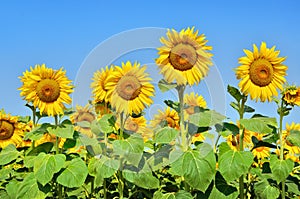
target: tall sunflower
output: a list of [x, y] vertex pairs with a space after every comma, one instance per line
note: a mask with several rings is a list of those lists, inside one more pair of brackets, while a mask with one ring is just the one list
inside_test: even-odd
[[207, 41], [204, 34], [198, 35], [198, 30], [194, 31], [194, 27], [190, 28], [185, 29], [182, 29], [179, 33], [173, 29], [167, 31], [167, 39], [163, 37], [159, 40], [165, 45], [157, 49], [159, 56], [156, 61], [160, 69], [160, 73], [162, 73], [165, 79], [170, 83], [175, 80], [178, 85], [183, 85], [190, 84], [188, 85], [198, 84], [207, 74], [209, 67], [213, 65], [211, 58], [213, 55], [208, 51], [212, 50], [212, 47], [206, 45]]
[[121, 113], [125, 113], [126, 115], [135, 113], [138, 114], [146, 107], [153, 103], [152, 96], [154, 96], [154, 86], [150, 83], [151, 79], [146, 72], [145, 74], [146, 66], [140, 67], [140, 64], [136, 62], [133, 64], [129, 61], [125, 63], [122, 63], [122, 67], [115, 66], [115, 71], [110, 74], [107, 78], [106, 85], [107, 91], [107, 95], [111, 97], [111, 104], [112, 108], [116, 110], [116, 112]]
[[7, 145], [12, 144], [16, 146], [19, 146], [22, 142], [22, 138], [24, 135], [23, 127], [25, 127], [19, 122], [18, 121], [18, 117], [16, 116], [12, 116], [9, 114], [4, 113], [4, 111], [0, 111], [0, 148], [5, 148]]
[[71, 104], [71, 97], [69, 96], [73, 91], [73, 85], [71, 85], [71, 81], [66, 76], [66, 72], [61, 68], [58, 70], [54, 70], [51, 68], [47, 68], [44, 63], [41, 65], [36, 65], [34, 68], [30, 67], [30, 71], [26, 70], [20, 78], [23, 85], [18, 89], [21, 90], [20, 96], [28, 102], [32, 102], [34, 107], [38, 107], [41, 113], [45, 113], [49, 116], [52, 116], [64, 113], [65, 105], [63, 104]]
[[253, 52], [246, 49], [244, 49], [246, 56], [239, 58], [239, 62], [240, 66], [235, 69], [237, 79], [241, 79], [239, 86], [242, 92], [246, 94], [250, 94], [251, 99], [256, 99], [257, 102], [259, 98], [263, 102], [267, 100], [271, 102], [272, 96], [278, 96], [277, 88], [281, 90], [283, 89], [282, 84], [286, 81], [284, 77], [286, 74], [287, 67], [281, 63], [287, 58], [285, 57], [278, 57], [280, 51], [276, 51], [274, 45], [271, 49], [266, 47], [266, 42], [261, 42], [260, 51], [254, 43], [253, 46]]
[[106, 81], [108, 77], [114, 70], [114, 66], [112, 65], [109, 69], [107, 65], [105, 69], [101, 68], [101, 71], [99, 70], [95, 72], [93, 78], [92, 77], [93, 83], [92, 81], [91, 85], [94, 101], [96, 103], [106, 102], [106, 103], [110, 101], [110, 96], [108, 95], [108, 91], [106, 87]]
[[150, 126], [153, 128], [155, 128], [159, 126], [168, 126], [172, 128], [179, 129], [179, 116], [177, 112], [169, 107], [167, 107], [164, 111], [160, 110], [159, 109], [159, 113], [156, 115], [154, 117], [150, 122]]
[[[75, 124], [81, 122], [88, 122], [90, 125], [96, 118], [96, 116], [91, 107], [90, 108], [88, 103], [85, 107], [84, 107], [77, 105], [76, 108], [76, 112], [70, 116], [70, 119], [73, 124]], [[75, 125], [74, 129], [90, 137], [94, 137], [95, 136], [92, 132], [90, 127], [81, 126], [79, 125]]]

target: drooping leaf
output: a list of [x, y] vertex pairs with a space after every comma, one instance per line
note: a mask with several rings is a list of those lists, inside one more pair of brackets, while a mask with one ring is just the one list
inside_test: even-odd
[[42, 153], [40, 153], [35, 160], [34, 167], [34, 169], [33, 170], [36, 178], [43, 186], [52, 180], [54, 174], [58, 172], [64, 165], [66, 159], [65, 155], [61, 154], [53, 155]]
[[57, 137], [66, 138], [73, 138], [74, 130], [74, 126], [72, 124], [68, 124], [66, 121], [65, 124], [60, 126], [54, 127], [48, 127], [47, 130], [50, 134], [56, 135]]
[[281, 160], [275, 155], [271, 155], [270, 160], [270, 166], [272, 174], [274, 179], [279, 183], [286, 179], [292, 171], [294, 166], [294, 165], [293, 161], [289, 159], [285, 160]]
[[255, 182], [254, 189], [255, 193], [258, 197], [259, 198], [271, 199], [278, 198], [280, 193], [280, 191], [275, 187], [270, 185], [268, 181], [265, 179], [264, 179], [260, 181], [256, 183]]
[[287, 135], [287, 140], [293, 145], [299, 147], [300, 147], [300, 131], [296, 130], [291, 130], [288, 136]]
[[219, 165], [219, 170], [222, 175], [227, 182], [230, 182], [237, 179], [242, 175], [247, 173], [253, 161], [254, 156], [251, 152], [247, 151], [237, 151], [229, 150], [221, 155], [220, 154]]
[[124, 140], [115, 140], [113, 143], [113, 147], [115, 154], [120, 156], [122, 157], [130, 163], [134, 165], [134, 166], [138, 166], [139, 163], [143, 154], [144, 145], [143, 138], [138, 134], [133, 134], [128, 138]]
[[0, 152], [0, 165], [4, 165], [9, 163], [14, 160], [17, 159], [20, 154], [21, 153], [17, 151], [15, 146], [11, 144], [7, 146]]
[[176, 112], [180, 112], [179, 107], [179, 102], [175, 102], [171, 100], [164, 100], [164, 103], [168, 106], [176, 111]]
[[207, 110], [202, 112], [196, 113], [190, 116], [190, 122], [200, 127], [209, 127], [214, 125], [218, 123], [221, 123], [226, 117], [217, 112], [213, 110]]
[[84, 161], [80, 158], [76, 158], [71, 160], [64, 171], [58, 176], [57, 181], [58, 183], [62, 185], [70, 188], [82, 186], [88, 174], [88, 169]]
[[30, 151], [27, 155], [30, 156], [36, 156], [40, 153], [42, 152], [47, 153], [49, 153], [52, 149], [54, 145], [52, 142], [47, 142], [43, 143], [39, 145]]
[[245, 105], [244, 108], [244, 112], [250, 113], [255, 112], [255, 109], [249, 106]]
[[230, 135], [235, 135], [239, 134], [239, 127], [234, 124], [230, 123], [224, 122], [223, 125], [219, 124], [216, 124], [215, 126], [218, 133], [224, 137], [226, 137]]
[[161, 92], [163, 93], [167, 91], [176, 87], [178, 85], [175, 83], [168, 83], [166, 80], [162, 79], [158, 82], [158, 86]]
[[39, 140], [46, 132], [47, 134], [47, 128], [52, 127], [54, 126], [49, 123], [45, 123], [41, 124], [41, 125], [34, 128], [29, 132], [25, 134], [24, 139], [24, 140], [28, 140], [29, 139], [33, 141]]
[[45, 198], [45, 194], [41, 191], [39, 189], [37, 181], [34, 175], [34, 173], [29, 173], [19, 185], [16, 192], [17, 192], [17, 196], [16, 199], [33, 199], [31, 198], [38, 199], [43, 199]]
[[237, 191], [230, 194], [231, 195], [226, 195], [222, 192], [220, 191], [215, 187], [214, 186], [208, 198], [209, 199], [236, 199], [238, 197], [239, 193]]
[[254, 132], [268, 134], [272, 132], [273, 130], [273, 129], [269, 127], [267, 123], [259, 118], [253, 118], [249, 119], [242, 119], [240, 120], [240, 124], [244, 126], [246, 129]]
[[212, 149], [210, 145], [206, 144], [201, 144], [198, 148], [200, 149], [198, 150], [190, 150], [185, 152], [183, 161], [182, 168], [184, 172], [184, 178], [187, 183], [192, 187], [204, 192], [208, 187], [213, 179], [215, 174], [216, 164], [216, 162], [214, 154]]
[[179, 132], [177, 129], [172, 128], [168, 127], [165, 127], [159, 130], [158, 131], [155, 135], [155, 141], [156, 143], [167, 144], [173, 141], [177, 136]]
[[105, 114], [105, 116], [104, 114], [98, 122], [99, 126], [99, 127], [102, 133], [109, 133], [113, 131], [114, 129], [110, 122], [110, 119], [114, 116], [111, 114]]
[[173, 175], [183, 176], [184, 174], [183, 166], [184, 156], [184, 152], [182, 150], [178, 149], [170, 152], [170, 157], [171, 169], [170, 167], [169, 173], [171, 173]]

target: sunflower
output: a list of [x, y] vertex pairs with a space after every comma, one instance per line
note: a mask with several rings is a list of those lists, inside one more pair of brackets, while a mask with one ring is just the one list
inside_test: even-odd
[[[85, 107], [84, 107], [77, 105], [76, 108], [76, 112], [70, 116], [70, 119], [73, 124], [79, 123], [82, 122], [88, 122], [90, 125], [96, 118], [96, 116], [91, 107], [90, 108], [88, 103]], [[75, 130], [81, 132], [81, 133], [86, 135], [89, 137], [93, 137], [95, 136], [92, 132], [90, 127], [75, 125]]]
[[153, 132], [148, 128], [147, 127], [147, 122], [144, 116], [139, 116], [141, 117], [128, 117], [125, 122], [124, 129], [137, 133], [141, 134], [144, 140], [145, 141], [150, 140], [148, 139], [152, 138], [152, 134]]
[[259, 159], [263, 159], [270, 156], [270, 149], [269, 147], [261, 146], [260, 147], [254, 148], [252, 151], [253, 155]]
[[106, 85], [107, 91], [107, 95], [111, 97], [111, 104], [112, 108], [116, 110], [116, 112], [121, 113], [125, 113], [126, 115], [135, 113], [138, 114], [146, 107], [153, 103], [152, 99], [150, 97], [154, 96], [154, 86], [150, 83], [151, 79], [146, 72], [145, 74], [146, 66], [140, 67], [140, 64], [136, 62], [133, 64], [129, 62], [122, 63], [122, 67], [115, 66], [115, 71], [110, 74], [107, 78]]
[[300, 155], [300, 147], [296, 146], [295, 146], [286, 139], [290, 134], [291, 131], [295, 130], [300, 131], [300, 125], [298, 122], [297, 124], [293, 122], [292, 123], [291, 125], [287, 124], [286, 125], [286, 130], [283, 130], [283, 139], [285, 140], [284, 144], [284, 148], [288, 150], [290, 154], [296, 154]]
[[5, 148], [7, 145], [12, 144], [16, 146], [19, 146], [22, 142], [22, 138], [24, 134], [23, 128], [24, 126], [19, 122], [18, 121], [18, 117], [16, 116], [12, 116], [9, 114], [4, 113], [4, 111], [0, 111], [0, 148]]
[[205, 139], [205, 135], [204, 137], [203, 133], [195, 133], [197, 134], [193, 135], [192, 139], [192, 143], [199, 142], [203, 142]]
[[73, 92], [73, 85], [71, 85], [71, 80], [68, 79], [65, 74], [66, 72], [61, 68], [58, 70], [54, 70], [51, 68], [47, 68], [44, 63], [43, 65], [36, 65], [35, 68], [30, 67], [30, 71], [24, 72], [22, 77], [20, 77], [21, 81], [24, 84], [18, 89], [21, 90], [20, 95], [28, 102], [32, 102], [34, 107], [39, 107], [41, 114], [45, 113], [49, 116], [52, 116], [65, 113], [63, 111], [65, 108], [64, 104], [71, 104], [71, 99], [69, 94]]
[[101, 68], [101, 71], [99, 70], [95, 72], [93, 78], [92, 77], [93, 83], [92, 81], [91, 85], [94, 101], [95, 103], [99, 103], [104, 102], [108, 103], [110, 100], [110, 96], [108, 95], [108, 91], [106, 87], [106, 81], [108, 77], [114, 70], [114, 66], [112, 65], [109, 69], [107, 65], [105, 69]]
[[[235, 135], [230, 135], [226, 137], [227, 143], [229, 145], [231, 149], [236, 151], [239, 150], [240, 144], [239, 140], [240, 136], [239, 134]], [[251, 139], [254, 134], [254, 132], [250, 131], [245, 129], [244, 131], [243, 144], [243, 148], [252, 148], [253, 146], [252, 139]], [[239, 127], [239, 124], [238, 125]]]
[[275, 45], [270, 49], [266, 47], [266, 42], [261, 42], [260, 51], [254, 43], [253, 46], [253, 52], [246, 49], [244, 49], [246, 56], [239, 58], [239, 62], [240, 66], [236, 68], [236, 75], [237, 79], [241, 79], [239, 86], [242, 92], [246, 94], [250, 94], [251, 99], [256, 99], [257, 102], [259, 98], [263, 102], [267, 100], [271, 102], [272, 96], [278, 96], [277, 88], [281, 90], [283, 89], [282, 84], [286, 81], [284, 77], [286, 74], [287, 67], [281, 63], [287, 58], [283, 57], [278, 57], [280, 51], [275, 51]]
[[160, 69], [160, 73], [162, 73], [167, 82], [171, 83], [175, 80], [178, 85], [184, 85], [188, 84], [190, 85], [197, 84], [208, 74], [209, 66], [213, 66], [211, 58], [213, 55], [207, 51], [212, 50], [212, 46], [206, 46], [207, 41], [204, 34], [198, 35], [198, 30], [194, 31], [194, 27], [191, 28], [183, 29], [179, 32], [175, 31], [174, 29], [168, 30], [167, 35], [167, 39], [163, 37], [160, 40], [164, 46], [158, 48], [158, 52], [159, 56], [156, 61]]
[[168, 126], [172, 128], [179, 129], [179, 117], [178, 113], [174, 110], [172, 109], [171, 111], [170, 107], [168, 107], [163, 111], [159, 110], [159, 112], [158, 114], [154, 116], [154, 119], [150, 121], [150, 126], [153, 128], [155, 128], [159, 126]]
[[288, 104], [293, 106], [295, 105], [300, 106], [300, 87], [298, 88], [295, 86], [291, 86], [287, 88], [286, 88], [283, 93], [283, 100]]
[[204, 100], [203, 96], [196, 94], [193, 92], [189, 94], [185, 94], [184, 99], [184, 103], [187, 107], [184, 111], [185, 115], [185, 118], [188, 118], [188, 115], [191, 115], [195, 113], [194, 110], [195, 106], [196, 107], [206, 108], [207, 106], [205, 99]]

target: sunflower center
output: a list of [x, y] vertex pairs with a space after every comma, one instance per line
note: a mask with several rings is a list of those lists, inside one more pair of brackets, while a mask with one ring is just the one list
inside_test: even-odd
[[77, 119], [78, 121], [79, 122], [86, 121], [90, 123], [91, 123], [95, 120], [95, 116], [91, 113], [86, 112], [81, 114], [80, 114]]
[[10, 123], [6, 121], [0, 121], [0, 140], [4, 140], [8, 139], [13, 136], [14, 132], [14, 128], [13, 124]]
[[171, 50], [169, 57], [170, 62], [174, 68], [181, 71], [185, 71], [191, 69], [194, 65], [196, 63], [197, 57], [197, 53], [195, 49], [192, 45], [180, 43], [181, 44], [178, 44], [174, 47]]
[[266, 86], [270, 84], [273, 78], [273, 69], [272, 64], [268, 61], [264, 59], [260, 59], [256, 60], [251, 64], [249, 73], [251, 81], [256, 85], [262, 87]]
[[195, 106], [189, 106], [186, 110], [186, 112], [190, 115], [194, 114], [195, 110], [194, 112]]
[[141, 89], [141, 85], [137, 78], [134, 76], [123, 76], [119, 81], [117, 85], [116, 90], [120, 97], [121, 97], [126, 100], [132, 100], [136, 98], [140, 93]]
[[134, 132], [137, 132], [139, 128], [139, 126], [136, 122], [132, 121], [128, 124], [127, 128], [129, 129], [126, 129]]
[[166, 120], [168, 124], [168, 126], [172, 128], [176, 127], [176, 123], [174, 119], [170, 117], [167, 117]]
[[56, 101], [59, 98], [60, 94], [60, 89], [59, 85], [55, 80], [51, 79], [42, 79], [37, 85], [36, 91], [38, 96], [41, 101], [49, 103]]
[[264, 149], [264, 147], [257, 147], [256, 150], [258, 152], [262, 152]]

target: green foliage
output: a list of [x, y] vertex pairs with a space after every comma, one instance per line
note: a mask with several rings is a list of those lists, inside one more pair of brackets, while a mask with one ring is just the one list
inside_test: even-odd
[[246, 128], [246, 129], [254, 132], [268, 134], [272, 132], [274, 130], [267, 125], [269, 124], [273, 124], [274, 119], [276, 123], [276, 119], [274, 118], [268, 118], [269, 119], [263, 118], [252, 118], [250, 119], [242, 119], [240, 120], [240, 124]]
[[255, 194], [256, 194], [258, 198], [269, 199], [274, 199], [279, 197], [280, 191], [275, 187], [270, 185], [268, 181], [265, 179], [263, 179], [255, 184], [254, 189], [255, 187]]
[[20, 154], [21, 153], [17, 151], [15, 146], [11, 144], [9, 145], [3, 149], [0, 153], [0, 165], [5, 165], [11, 162], [12, 161], [17, 159]]
[[220, 154], [219, 165], [219, 170], [222, 175], [227, 182], [230, 182], [239, 178], [241, 175], [246, 174], [252, 163], [254, 157], [252, 153], [247, 151], [237, 151], [229, 150], [221, 155]]
[[[21, 183], [18, 183], [18, 187], [14, 187], [17, 188], [16, 199], [33, 199], [31, 198], [39, 199], [43, 199], [45, 198], [45, 194], [41, 191], [40, 190], [36, 179], [33, 173], [31, 173], [27, 175]], [[12, 184], [15, 185], [17, 184]]]
[[300, 147], [300, 131], [296, 130], [291, 130], [288, 136], [287, 135], [287, 140], [293, 145], [299, 147]]
[[56, 135], [57, 137], [66, 138], [73, 138], [74, 128], [74, 127], [70, 121], [69, 120], [65, 120], [60, 126], [54, 127], [48, 127], [47, 130], [50, 134]]
[[57, 181], [58, 183], [62, 185], [70, 188], [82, 186], [85, 181], [88, 174], [88, 170], [86, 165], [84, 161], [80, 158], [74, 158], [76, 159], [72, 159], [70, 162], [66, 162], [67, 165], [66, 166], [65, 170], [58, 176]]
[[175, 83], [168, 83], [166, 80], [162, 79], [158, 82], [158, 86], [161, 92], [163, 93], [170, 90], [174, 88], [176, 88], [177, 84]]
[[155, 135], [155, 140], [153, 140], [157, 143], [162, 144], [167, 144], [171, 142], [176, 138], [179, 133], [180, 132], [176, 129], [168, 127], [165, 127], [157, 131], [157, 133]]
[[222, 122], [225, 118], [226, 120], [226, 116], [220, 115], [222, 114], [215, 112], [217, 111], [211, 110], [205, 110], [205, 111], [197, 113], [194, 114], [190, 116], [190, 122], [195, 125], [199, 127], [208, 127], [213, 126], [217, 124]]
[[281, 182], [286, 179], [293, 169], [294, 165], [294, 164], [290, 159], [284, 160], [282, 160], [278, 159], [276, 155], [271, 155], [270, 162], [270, 166], [272, 173], [273, 177], [278, 183]]

